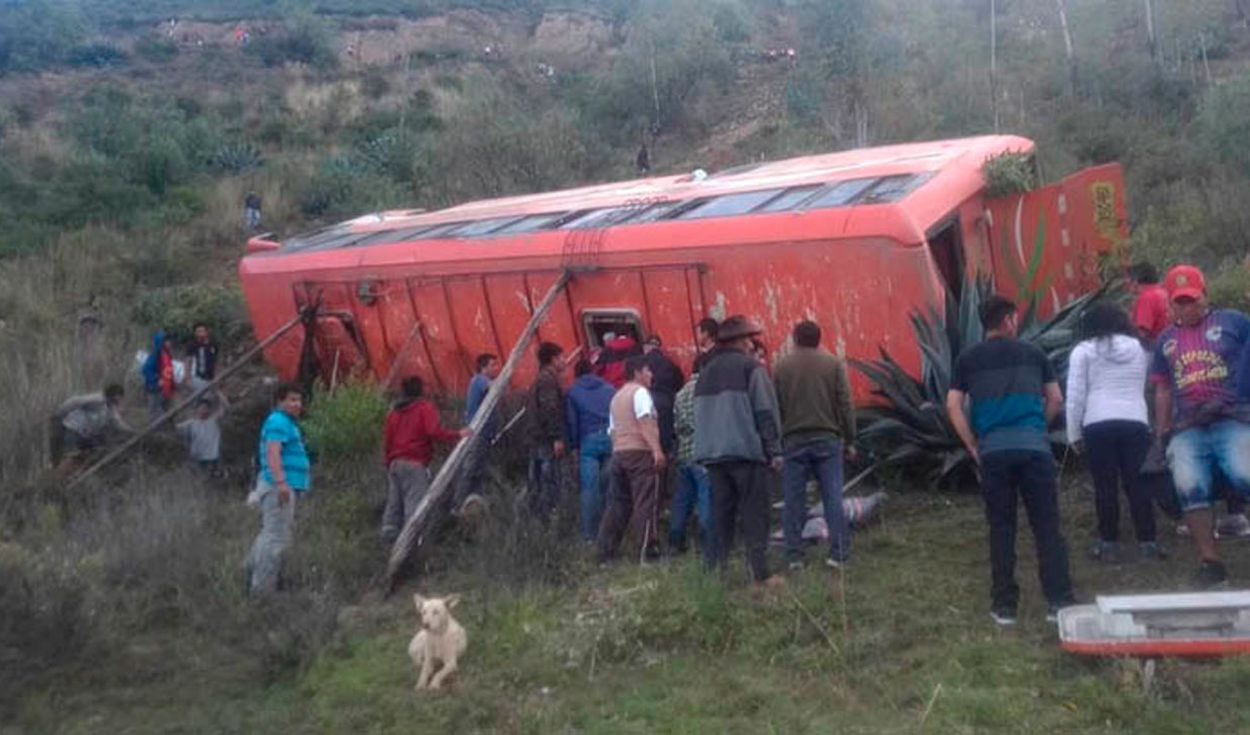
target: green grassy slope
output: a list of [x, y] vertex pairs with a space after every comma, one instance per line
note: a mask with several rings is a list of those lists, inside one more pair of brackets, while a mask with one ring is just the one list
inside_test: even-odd
[[[1018, 630], [1002, 632], [986, 616], [988, 576], [983, 518], [976, 499], [908, 496], [892, 502], [883, 522], [857, 536], [856, 562], [844, 578], [814, 568], [790, 577], [792, 589], [772, 599], [756, 600], [746, 591], [738, 565], [726, 585], [700, 574], [694, 558], [644, 568], [623, 564], [604, 570], [584, 562], [581, 581], [567, 589], [532, 587], [510, 591], [454, 571], [421, 587], [464, 594], [460, 614], [472, 641], [458, 681], [446, 693], [414, 695], [406, 648], [414, 622], [407, 590], [352, 626], [298, 678], [266, 688], [247, 683], [245, 659], [213, 660], [171, 645], [168, 676], [81, 691], [65, 685], [28, 704], [22, 725], [65, 732], [436, 732], [737, 733], [790, 732], [1243, 732], [1250, 728], [1250, 710], [1235, 705], [1250, 680], [1250, 662], [1194, 663], [1163, 661], [1148, 684], [1138, 662], [1079, 658], [1060, 651], [1053, 627], [1044, 623], [1029, 534], [1021, 534], [1022, 620]], [[1098, 566], [1084, 558], [1093, 522], [1088, 486], [1070, 467], [1064, 514], [1079, 594], [1172, 589], [1186, 581], [1194, 565], [1191, 553], [1166, 524], [1162, 536], [1177, 552], [1169, 562]], [[1235, 571], [1250, 570], [1250, 544], [1224, 546]]]

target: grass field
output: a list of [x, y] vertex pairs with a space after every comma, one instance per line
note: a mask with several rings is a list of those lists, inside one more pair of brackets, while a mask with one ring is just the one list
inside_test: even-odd
[[[424, 592], [463, 594], [458, 616], [471, 634], [461, 676], [447, 693], [414, 695], [406, 647], [415, 622], [408, 589], [385, 603], [345, 611], [338, 640], [295, 678], [256, 685], [256, 665], [243, 650], [192, 648], [156, 634], [131, 646], [145, 677], [129, 681], [124, 675], [70, 677], [24, 706], [14, 732], [284, 732], [335, 733], [442, 732], [560, 733], [1035, 732], [1201, 733], [1250, 731], [1250, 710], [1239, 703], [1250, 682], [1250, 660], [1213, 663], [1162, 662], [1148, 683], [1136, 661], [1082, 659], [1061, 652], [1038, 591], [1030, 535], [1021, 533], [1022, 623], [1013, 631], [999, 631], [988, 616], [985, 526], [975, 497], [910, 494], [892, 498], [882, 521], [857, 536], [855, 564], [842, 576], [814, 568], [791, 576], [790, 591], [759, 601], [746, 588], [740, 559], [727, 583], [702, 575], [694, 557], [643, 568], [625, 563], [603, 570], [586, 560], [576, 562], [573, 587], [514, 586], [454, 568], [420, 585]], [[1173, 589], [1187, 581], [1195, 565], [1191, 550], [1164, 523], [1162, 538], [1175, 553], [1169, 561], [1098, 566], [1086, 558], [1093, 526], [1092, 500], [1085, 479], [1069, 468], [1063, 508], [1078, 594]], [[1234, 577], [1250, 575], [1250, 542], [1225, 542]]]

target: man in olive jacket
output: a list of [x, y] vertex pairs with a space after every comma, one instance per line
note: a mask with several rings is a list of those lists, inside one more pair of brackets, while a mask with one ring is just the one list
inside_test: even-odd
[[804, 552], [802, 530], [807, 517], [806, 494], [808, 479], [818, 481], [831, 546], [826, 562], [828, 566], [838, 569], [850, 559], [850, 535], [842, 504], [843, 454], [854, 459], [855, 418], [848, 375], [844, 361], [820, 348], [822, 331], [814, 321], [801, 321], [793, 329], [794, 350], [776, 363], [775, 380], [780, 407], [784, 451], [783, 478], [784, 500], [783, 522], [787, 559], [792, 569], [802, 568]]

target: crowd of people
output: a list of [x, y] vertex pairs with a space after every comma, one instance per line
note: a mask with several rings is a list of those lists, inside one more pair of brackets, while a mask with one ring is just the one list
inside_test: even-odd
[[[843, 458], [854, 458], [855, 416], [845, 362], [821, 348], [820, 326], [807, 320], [793, 327], [793, 349], [769, 368], [760, 338], [761, 329], [742, 316], [731, 316], [722, 323], [707, 318], [696, 326], [699, 350], [689, 379], [665, 351], [661, 337], [605, 332], [596, 351], [573, 362], [573, 375], [566, 391], [568, 361], [564, 347], [545, 341], [537, 349], [538, 371], [525, 396], [526, 442], [529, 447], [525, 510], [546, 523], [577, 494], [578, 532], [583, 542], [605, 563], [617, 558], [628, 534], [642, 561], [688, 552], [690, 523], [696, 522], [698, 546], [708, 567], [724, 567], [740, 528], [752, 579], [762, 588], [779, 586], [783, 578], [769, 572], [766, 555], [770, 522], [769, 489], [779, 473], [785, 488], [786, 560], [793, 569], [804, 565], [803, 525], [809, 480], [818, 484], [831, 543], [825, 564], [837, 568], [849, 561], [850, 536], [841, 498]], [[481, 477], [500, 423], [493, 415], [486, 420], [459, 477], [454, 503], [458, 509], [481, 498]], [[466, 424], [473, 420], [490, 385], [499, 375], [499, 358], [484, 353], [466, 395]], [[415, 428], [427, 440], [453, 440], [463, 436], [432, 421]], [[401, 409], [398, 405], [388, 418], [386, 453], [393, 489], [399, 456], [389, 428]], [[428, 473], [428, 454], [406, 456]], [[384, 535], [393, 539], [393, 527], [384, 524]]]
[[[1001, 626], [1015, 624], [1020, 593], [1014, 577], [1017, 504], [1023, 504], [1035, 538], [1041, 586], [1052, 618], [1074, 599], [1067, 549], [1061, 529], [1054, 457], [1046, 431], [1066, 407], [1066, 429], [1071, 448], [1084, 456], [1094, 486], [1098, 538], [1090, 553], [1095, 560], [1121, 561], [1118, 529], [1120, 492], [1127, 496], [1140, 559], [1163, 559], [1155, 519], [1156, 504], [1184, 522], [1178, 530], [1190, 536], [1200, 561], [1193, 586], [1204, 589], [1224, 584], [1229, 576], [1216, 546], [1217, 530], [1236, 535], [1250, 534], [1242, 509], [1250, 488], [1250, 320], [1238, 311], [1210, 308], [1202, 272], [1190, 264], [1171, 267], [1161, 285], [1156, 269], [1144, 263], [1133, 268], [1138, 291], [1131, 315], [1110, 302], [1096, 305], [1084, 317], [1084, 338], [1070, 353], [1065, 392], [1049, 359], [1037, 347], [1018, 339], [1019, 316], [1015, 304], [998, 295], [984, 301], [980, 315], [987, 338], [961, 355], [955, 366], [946, 406], [953, 425], [977, 465], [990, 533], [991, 615]], [[1232, 522], [1216, 528], [1211, 509], [1222, 486], [1231, 498], [1241, 498], [1230, 507]]]
[[[1250, 318], [1235, 310], [1210, 308], [1202, 271], [1191, 265], [1175, 265], [1163, 279], [1147, 264], [1133, 269], [1138, 291], [1131, 312], [1107, 301], [1092, 306], [1084, 316], [1082, 340], [1071, 350], [1065, 382], [1044, 352], [1018, 337], [1020, 312], [1010, 299], [991, 295], [979, 307], [986, 338], [957, 357], [946, 402], [947, 415], [976, 467], [989, 530], [992, 617], [1002, 626], [1016, 623], [1020, 591], [1015, 579], [1017, 508], [1022, 503], [1036, 542], [1039, 579], [1052, 616], [1075, 599], [1060, 515], [1056, 466], [1048, 429], [1064, 414], [1070, 449], [1084, 456], [1094, 489], [1098, 533], [1089, 555], [1100, 562], [1120, 562], [1119, 497], [1126, 495], [1139, 558], [1164, 559], [1155, 507], [1181, 523], [1176, 532], [1190, 537], [1200, 559], [1194, 586], [1210, 588], [1228, 580], [1215, 539], [1250, 534], [1244, 510], [1250, 491]], [[843, 505], [843, 462], [857, 459], [855, 411], [846, 363], [822, 347], [822, 328], [810, 319], [796, 323], [783, 354], [770, 362], [759, 327], [740, 315], [697, 323], [697, 355], [687, 378], [656, 336], [604, 333], [593, 353], [577, 359], [566, 391], [566, 350], [547, 341], [537, 348], [538, 371], [523, 401], [528, 465], [524, 509], [545, 524], [567, 505], [577, 505], [579, 538], [603, 563], [617, 559], [627, 535], [642, 562], [689, 551], [691, 525], [706, 568], [723, 570], [739, 535], [752, 581], [761, 591], [786, 584], [769, 566], [770, 488], [781, 487], [784, 560], [792, 571], [805, 566], [808, 484], [817, 486], [829, 543], [822, 564], [837, 570], [851, 561], [851, 533]], [[389, 487], [379, 535], [392, 543], [428, 492], [435, 446], [472, 437], [451, 494], [455, 513], [484, 502], [483, 479], [502, 426], [494, 408], [474, 432], [444, 426], [419, 377], [408, 377], [385, 420], [383, 455]], [[304, 406], [299, 387], [283, 383], [259, 435], [257, 482], [248, 500], [260, 509], [263, 526], [246, 560], [250, 589], [260, 594], [277, 588], [283, 552], [292, 541], [295, 500], [309, 488], [309, 463], [298, 421]], [[72, 398], [57, 412], [59, 446], [70, 454], [92, 449], [111, 430], [131, 431], [118, 412], [124, 389], [112, 384], [101, 392]], [[218, 468], [224, 396], [209, 394], [177, 428], [195, 465], [211, 474]], [[167, 411], [175, 374], [169, 342], [159, 333], [142, 370], [153, 417]], [[184, 364], [193, 388], [207, 388], [216, 374], [217, 349], [204, 325], [197, 325]], [[502, 368], [498, 355], [482, 354], [468, 387], [464, 423], [473, 423]], [[1222, 499], [1229, 512], [1216, 524], [1212, 508]]]

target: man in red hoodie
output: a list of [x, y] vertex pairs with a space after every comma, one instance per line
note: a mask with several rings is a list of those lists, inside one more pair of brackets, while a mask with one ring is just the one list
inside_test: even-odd
[[471, 429], [452, 430], [442, 426], [435, 405], [423, 397], [423, 381], [416, 376], [405, 379], [401, 385], [402, 397], [392, 408], [386, 417], [384, 429], [384, 460], [388, 474], [389, 492], [382, 523], [381, 536], [386, 543], [392, 544], [428, 490], [430, 479], [429, 466], [433, 456], [434, 441], [452, 443], [471, 435]]

